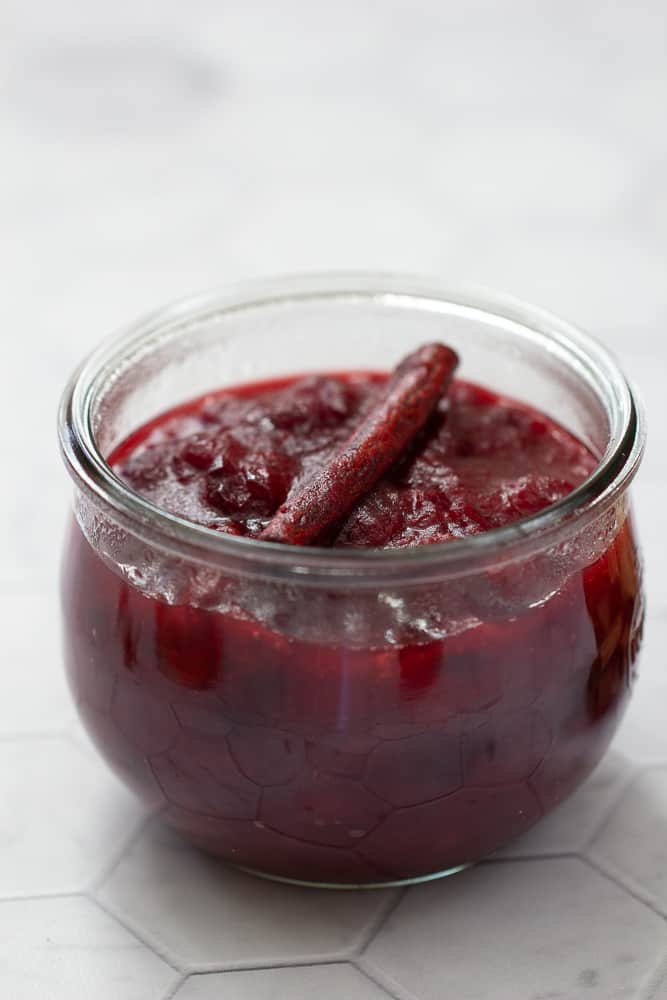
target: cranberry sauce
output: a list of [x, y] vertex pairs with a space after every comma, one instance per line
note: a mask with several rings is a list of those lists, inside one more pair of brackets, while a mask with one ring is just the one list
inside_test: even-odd
[[[161, 416], [132, 435], [112, 454], [110, 462], [127, 484], [162, 508], [222, 532], [256, 537], [279, 506], [300, 483], [320, 470], [370, 407], [386, 376], [354, 374], [341, 376], [316, 376], [241, 387], [196, 400]], [[457, 381], [413, 446], [322, 542], [338, 547], [393, 547], [441, 542], [495, 528], [536, 512], [568, 494], [592, 471], [596, 460], [580, 442], [540, 413], [474, 385]]]
[[[627, 703], [641, 624], [639, 570], [630, 521], [625, 519], [603, 556], [566, 576], [539, 601], [498, 602], [490, 576], [485, 598], [464, 588], [465, 626], [434, 640], [404, 614], [365, 645], [334, 638], [307, 639], [289, 624], [296, 605], [310, 602], [307, 590], [286, 601], [271, 622], [228, 604], [224, 610], [152, 598], [107, 566], [74, 524], [64, 564], [65, 651], [69, 676], [83, 719], [109, 762], [147, 799], [162, 803], [165, 820], [199, 846], [240, 865], [283, 877], [338, 883], [370, 883], [424, 875], [476, 860], [509, 842], [570, 793], [599, 760]], [[111, 459], [126, 482], [162, 507], [220, 531], [255, 537], [298, 480], [318, 468], [368, 405], [383, 378], [372, 374], [291, 380], [212, 395], [166, 414], [130, 436]], [[461, 381], [450, 388], [448, 411], [438, 413], [407, 454], [322, 542], [338, 546], [402, 546], [435, 542], [481, 532], [538, 510], [572, 490], [589, 472], [594, 461], [586, 448], [543, 415]], [[363, 613], [383, 615], [382, 594]], [[348, 598], [332, 594], [328, 614]]]

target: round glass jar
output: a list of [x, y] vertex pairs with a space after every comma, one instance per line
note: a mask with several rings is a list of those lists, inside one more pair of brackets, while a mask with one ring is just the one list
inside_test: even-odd
[[[637, 399], [613, 360], [601, 346], [555, 317], [507, 298], [394, 275], [330, 275], [273, 280], [191, 300], [155, 313], [99, 348], [76, 373], [64, 395], [60, 415], [60, 444], [75, 487], [75, 510], [65, 546], [62, 585], [66, 669], [81, 716], [105, 759], [140, 796], [161, 806], [165, 821], [203, 849], [258, 874], [312, 884], [343, 886], [393, 884], [448, 874], [507, 844], [571, 793], [600, 760], [626, 707], [635, 674], [643, 617], [640, 565], [627, 492], [641, 458], [645, 432]], [[224, 535], [159, 509], [124, 485], [104, 460], [128, 434], [161, 412], [219, 387], [299, 372], [386, 369], [421, 342], [441, 339], [461, 353], [461, 376], [532, 405], [569, 429], [600, 458], [594, 473], [565, 499], [520, 522], [462, 540], [398, 550], [298, 548]]]

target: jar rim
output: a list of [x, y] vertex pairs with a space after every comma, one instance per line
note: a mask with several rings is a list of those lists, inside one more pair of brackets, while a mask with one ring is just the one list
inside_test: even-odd
[[[62, 455], [75, 484], [138, 536], [175, 554], [281, 578], [319, 577], [355, 580], [398, 576], [404, 581], [434, 579], [508, 562], [541, 548], [603, 512], [628, 487], [640, 464], [645, 444], [645, 421], [641, 402], [611, 353], [594, 338], [549, 312], [507, 295], [466, 284], [449, 286], [434, 279], [384, 272], [334, 272], [293, 275], [238, 283], [224, 289], [179, 300], [148, 315], [104, 340], [76, 370], [63, 392], [57, 421]], [[91, 420], [95, 400], [105, 376], [129, 349], [172, 326], [195, 322], [240, 309], [350, 296], [377, 302], [401, 301], [413, 309], [447, 305], [468, 316], [487, 316], [521, 328], [541, 341], [545, 349], [567, 355], [574, 371], [587, 375], [608, 399], [612, 418], [608, 443], [594, 470], [576, 489], [545, 509], [512, 523], [479, 534], [430, 545], [390, 549], [337, 549], [286, 545], [224, 534], [166, 511], [131, 489], [108, 465], [96, 443]]]

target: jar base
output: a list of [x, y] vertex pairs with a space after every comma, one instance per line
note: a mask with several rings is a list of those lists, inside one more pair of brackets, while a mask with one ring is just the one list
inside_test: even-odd
[[233, 865], [236, 869], [245, 873], [265, 880], [302, 887], [314, 889], [347, 890], [370, 890], [396, 888], [409, 886], [445, 878], [463, 871], [473, 866], [476, 862], [468, 862], [449, 868], [419, 876], [384, 881], [363, 883], [347, 883], [307, 880], [302, 880], [265, 872], [241, 865]]

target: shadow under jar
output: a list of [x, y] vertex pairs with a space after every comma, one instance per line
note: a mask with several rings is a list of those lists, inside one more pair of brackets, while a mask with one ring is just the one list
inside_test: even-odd
[[[392, 884], [447, 874], [496, 850], [523, 832], [572, 792], [601, 758], [626, 707], [633, 682], [643, 617], [640, 565], [629, 508], [628, 488], [640, 461], [644, 435], [641, 414], [628, 383], [604, 349], [559, 319], [513, 300], [394, 276], [336, 275], [266, 281], [157, 312], [96, 351], [76, 374], [64, 395], [60, 416], [61, 445], [75, 488], [75, 510], [65, 548], [62, 585], [66, 669], [81, 716], [105, 759], [141, 797], [162, 806], [163, 819], [195, 844], [235, 864], [267, 876], [333, 886]], [[600, 459], [593, 473], [573, 493], [535, 515], [489, 532], [440, 544], [394, 550], [297, 548], [222, 534], [159, 509], [124, 485], [105, 460], [130, 433], [161, 412], [220, 387], [300, 372], [386, 369], [410, 349], [440, 339], [460, 352], [464, 377], [537, 407], [577, 436]]]

